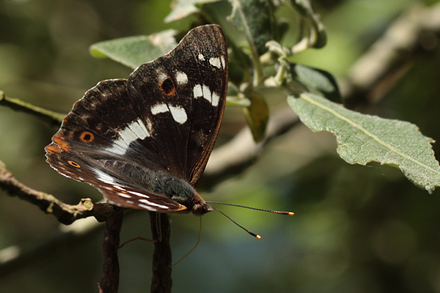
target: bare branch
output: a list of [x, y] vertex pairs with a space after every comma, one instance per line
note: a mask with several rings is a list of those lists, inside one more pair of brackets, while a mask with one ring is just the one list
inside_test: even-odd
[[161, 213], [149, 212], [150, 216], [150, 225], [154, 242], [153, 265], [153, 273], [151, 287], [151, 292], [156, 293], [166, 293], [171, 292], [172, 283], [171, 274], [172, 269], [171, 266], [172, 255], [170, 243], [170, 226], [169, 217], [167, 214]]
[[432, 45], [437, 43], [435, 34], [440, 33], [440, 3], [432, 7], [426, 7], [418, 4], [411, 7], [390, 25], [384, 35], [375, 42], [368, 51], [363, 54], [350, 69], [348, 77], [341, 85], [341, 92], [345, 99], [345, 104], [350, 108], [355, 105], [364, 104], [372, 104], [376, 101], [380, 100], [398, 81], [407, 71], [415, 54], [422, 50], [430, 50]]
[[119, 284], [119, 269], [118, 252], [120, 240], [120, 232], [122, 227], [123, 219], [123, 214], [122, 210], [120, 210], [112, 216], [107, 219], [106, 224], [106, 228], [104, 236], [103, 244], [104, 260], [103, 271], [103, 275], [100, 281], [99, 286], [99, 293], [117, 293]]
[[90, 198], [84, 198], [76, 205], [69, 205], [59, 200], [50, 194], [35, 190], [23, 184], [13, 177], [12, 173], [5, 168], [4, 164], [0, 160], [0, 187], [7, 191], [12, 196], [16, 196], [37, 206], [45, 213], [54, 215], [60, 223], [68, 225], [79, 219], [94, 216], [100, 221], [105, 221], [110, 215], [114, 213], [114, 209], [112, 205], [105, 203], [94, 204]]
[[53, 125], [59, 125], [64, 118], [65, 114], [58, 113], [36, 106], [26, 102], [24, 102], [18, 99], [12, 98], [5, 96], [3, 91], [0, 91], [0, 105], [6, 106], [13, 110], [18, 111], [25, 112], [33, 115]]

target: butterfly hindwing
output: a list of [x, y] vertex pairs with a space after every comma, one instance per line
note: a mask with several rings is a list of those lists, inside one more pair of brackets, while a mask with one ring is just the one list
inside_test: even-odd
[[[159, 212], [176, 212], [185, 210], [187, 208], [176, 202], [163, 196], [153, 193], [139, 183], [141, 180], [132, 180], [136, 176], [131, 175], [135, 172], [136, 165], [128, 164], [123, 160], [110, 156], [106, 152], [93, 151], [82, 146], [73, 144], [77, 151], [73, 152], [62, 152], [56, 155], [48, 155], [48, 160], [52, 166], [56, 166], [56, 170], [66, 176], [81, 181], [86, 182], [93, 186], [97, 187], [106, 198], [111, 202], [128, 208], [137, 209], [144, 209]], [[119, 168], [109, 168], [109, 162], [118, 162]], [[138, 166], [139, 171], [145, 170]], [[53, 148], [49, 148], [48, 151], [53, 151]]]

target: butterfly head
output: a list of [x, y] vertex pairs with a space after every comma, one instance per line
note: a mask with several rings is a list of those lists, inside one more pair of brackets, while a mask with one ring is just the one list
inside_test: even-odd
[[194, 215], [199, 216], [201, 216], [213, 210], [213, 209], [200, 195], [196, 193], [191, 202], [191, 211]]

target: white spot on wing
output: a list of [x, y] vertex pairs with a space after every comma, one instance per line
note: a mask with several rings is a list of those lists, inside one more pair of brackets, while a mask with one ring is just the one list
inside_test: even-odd
[[198, 57], [198, 58], [200, 61], [204, 61], [205, 59], [203, 54], [199, 54]]
[[120, 196], [126, 198], [133, 198], [128, 194], [124, 193], [120, 192], [119, 194], [118, 192], [118, 196]]
[[187, 116], [186, 112], [184, 108], [178, 106], [174, 107], [175, 106], [170, 106], [169, 108], [174, 120], [179, 123], [182, 124], [186, 122], [187, 120]]
[[138, 204], [138, 206], [144, 209], [151, 211], [156, 211], [156, 209], [151, 207], [152, 206], [150, 206], [143, 204]]
[[146, 120], [148, 128], [148, 129], [152, 129], [152, 124], [150, 120], [148, 119]]
[[138, 137], [136, 138], [144, 139], [147, 137], [151, 136], [150, 135], [145, 125], [142, 120], [138, 119], [137, 120], [128, 125], [128, 128]]
[[97, 176], [99, 180], [108, 184], [113, 185], [117, 185], [114, 180], [111, 176], [99, 170], [96, 170], [95, 168], [94, 172]]
[[195, 98], [202, 97], [203, 94], [201, 85], [200, 84], [196, 84], [198, 85], [195, 85], [193, 89], [194, 97]]
[[222, 67], [224, 70], [226, 67], [225, 57], [223, 56], [220, 57], [221, 61]]
[[151, 202], [145, 199], [140, 199], [139, 202], [144, 203], [151, 206], [155, 206], [163, 209], [169, 209], [169, 207], [164, 205], [157, 204], [153, 202]]
[[105, 149], [108, 151], [117, 154], [121, 154], [121, 155], [125, 154], [126, 151], [128, 147], [124, 140], [120, 139], [114, 141], [112, 145], [109, 147]]
[[211, 102], [212, 106], [217, 107], [219, 102], [220, 97], [217, 93], [213, 92], [212, 93], [212, 98]]
[[112, 146], [106, 149], [111, 152], [118, 154], [125, 154], [125, 153], [131, 142], [132, 142], [138, 139], [144, 139], [151, 136], [145, 125], [141, 119], [138, 119], [127, 125], [125, 128], [118, 130], [119, 138], [113, 142]]
[[217, 57], [212, 57], [209, 59], [209, 63], [213, 66], [220, 69], [221, 67], [221, 62], [219, 58]]
[[202, 85], [198, 84], [194, 86], [193, 91], [194, 98], [197, 98], [202, 97], [211, 103], [214, 107], [218, 106], [220, 97], [217, 93], [211, 91], [209, 87], [206, 85]]
[[186, 74], [186, 73], [179, 71], [177, 72], [176, 73], [176, 80], [179, 85], [184, 85], [188, 82], [188, 78]]
[[150, 205], [152, 205], [157, 206], [163, 209], [169, 209], [169, 207], [161, 205], [151, 203], [150, 201], [147, 206], [147, 204], [144, 204], [138, 203], [138, 206], [147, 210], [152, 211], [156, 211], [158, 210]]
[[212, 94], [210, 89], [207, 85], [203, 85], [202, 92], [203, 90], [203, 98], [210, 102], [211, 104], [212, 102], [211, 94]]
[[149, 198], [149, 196], [145, 194], [137, 192], [131, 191], [130, 193], [137, 196], [147, 198]]
[[121, 139], [125, 142], [127, 146], [133, 141], [136, 140], [137, 137], [133, 131], [132, 131], [130, 127], [126, 127], [126, 128], [119, 130], [118, 133]]
[[169, 111], [168, 106], [165, 104], [158, 104], [154, 105], [151, 109], [151, 113], [154, 115], [156, 115], [160, 113], [164, 113]]
[[175, 121], [181, 124], [185, 123], [187, 120], [187, 115], [185, 109], [181, 107], [177, 106], [169, 106], [165, 104], [155, 104], [151, 109], [151, 113], [154, 115], [161, 113], [163, 113], [170, 112], [172, 116]]
[[158, 69], [156, 70], [157, 74], [158, 78], [157, 76], [159, 82], [161, 82], [165, 81], [168, 77], [168, 76], [164, 71], [163, 73], [162, 69]]

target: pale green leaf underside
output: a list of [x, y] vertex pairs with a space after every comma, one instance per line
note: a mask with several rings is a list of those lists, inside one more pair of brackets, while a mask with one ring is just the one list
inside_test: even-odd
[[167, 23], [185, 18], [200, 11], [199, 7], [204, 4], [215, 2], [219, 1], [217, 0], [176, 0], [178, 1], [173, 1], [172, 7], [173, 7], [172, 11], [165, 19], [165, 23]]
[[176, 31], [172, 30], [167, 30], [165, 31], [147, 36], [139, 36], [116, 39], [108, 41], [97, 43], [91, 46], [90, 50], [92, 55], [96, 57], [106, 57], [132, 68], [135, 68], [141, 64], [155, 59], [167, 53], [175, 47], [177, 43], [174, 37]]
[[199, 9], [194, 5], [200, 1], [198, 0], [179, 0], [177, 1], [173, 1], [173, 8], [170, 14], [166, 16], [165, 20], [165, 23], [167, 23], [181, 19], [199, 11]]
[[411, 182], [426, 190], [433, 191], [440, 183], [440, 168], [431, 147], [432, 139], [422, 135], [416, 125], [404, 121], [385, 119], [375, 116], [361, 114], [344, 108], [340, 105], [331, 102], [319, 96], [311, 94], [303, 94], [298, 98], [291, 95], [288, 99], [289, 104], [299, 116], [302, 122], [314, 131], [327, 131], [336, 135], [338, 144], [337, 152], [347, 163], [364, 165], [373, 161], [398, 167]]

